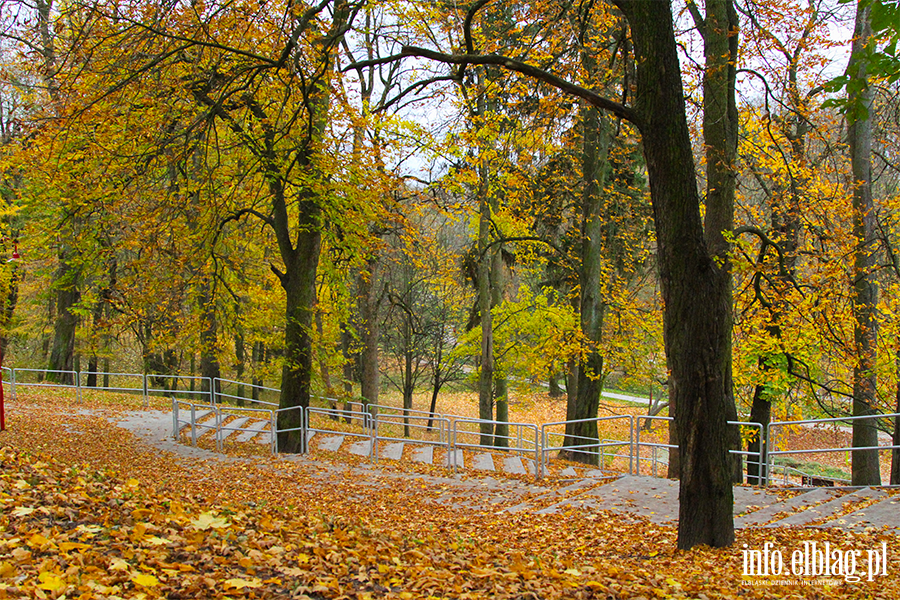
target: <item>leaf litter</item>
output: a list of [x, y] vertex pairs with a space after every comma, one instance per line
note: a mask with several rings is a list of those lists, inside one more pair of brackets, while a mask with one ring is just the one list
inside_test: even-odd
[[[724, 549], [699, 548], [686, 553], [675, 549], [676, 529], [588, 508], [543, 515], [527, 510], [511, 513], [503, 510], [524, 502], [536, 509], [560, 500], [563, 493], [527, 485], [523, 480], [452, 478], [439, 468], [432, 474], [405, 472], [402, 463], [376, 469], [318, 457], [314, 460], [232, 456], [214, 460], [187, 459], [150, 447], [132, 434], [109, 423], [116, 409], [100, 405], [77, 411], [46, 396], [34, 402], [16, 402], [8, 430], [0, 434], [0, 598], [99, 599], [134, 598], [399, 598], [403, 599], [720, 598], [792, 598], [900, 598], [897, 537], [878, 531], [857, 533], [833, 529], [758, 529], [738, 531], [735, 546]], [[748, 586], [742, 574], [742, 548], [797, 548], [805, 541], [829, 542], [836, 548], [889, 548], [889, 575], [873, 582], [814, 585]]]

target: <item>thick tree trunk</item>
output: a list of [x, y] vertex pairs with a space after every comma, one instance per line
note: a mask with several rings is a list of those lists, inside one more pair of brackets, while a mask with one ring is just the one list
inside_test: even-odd
[[[321, 242], [317, 211], [310, 210], [297, 232], [297, 248], [292, 263], [286, 263], [286, 272], [280, 277], [286, 298], [285, 346], [285, 360], [282, 372], [281, 394], [279, 408], [286, 409], [302, 406], [304, 411], [309, 407], [312, 376], [313, 357], [312, 340], [313, 315], [316, 303], [316, 278]], [[278, 435], [278, 451], [288, 453], [304, 453], [306, 449], [306, 438], [299, 429], [294, 431], [281, 431]], [[303, 425], [299, 410], [287, 410], [278, 414], [278, 430], [299, 428]]]
[[72, 310], [80, 299], [77, 278], [77, 272], [69, 263], [68, 252], [62, 252], [60, 258], [60, 262], [55, 281], [56, 293], [56, 318], [53, 337], [48, 366], [48, 370], [55, 371], [67, 371], [63, 373], [47, 373], [47, 380], [63, 384], [74, 385], [74, 378], [71, 372], [74, 368], [74, 352], [78, 317]]
[[[859, 91], [851, 92], [849, 100], [857, 106], [848, 114], [848, 140], [852, 171], [854, 235], [856, 242], [854, 269], [854, 294], [852, 299], [857, 363], [853, 373], [853, 416], [863, 416], [876, 414], [877, 306], [877, 286], [875, 275], [876, 217], [872, 194], [871, 152], [872, 136], [872, 122], [871, 118], [873, 91], [869, 88], [865, 52], [871, 43], [871, 3], [861, 1], [857, 8], [856, 22], [850, 60], [847, 71], [851, 81], [858, 83]], [[851, 485], [879, 485], [881, 480], [878, 449], [852, 451], [851, 463]], [[853, 421], [852, 434], [852, 447], [873, 447], [878, 445], [877, 422], [873, 419], [858, 419]]]
[[[709, 251], [727, 277], [727, 303], [732, 304], [732, 290], [731, 267], [729, 260], [730, 244], [725, 235], [733, 230], [738, 130], [738, 113], [735, 100], [736, 68], [738, 49], [738, 18], [732, 0], [707, 0], [704, 37], [706, 67], [704, 73], [704, 113], [703, 126], [706, 149], [707, 190], [704, 223], [706, 240]], [[728, 421], [738, 421], [733, 395], [731, 359], [731, 336], [729, 332], [728, 342], [725, 390], [729, 397], [726, 406]], [[731, 454], [733, 482], [739, 483], [743, 481], [742, 456], [736, 452]], [[729, 426], [730, 450], [737, 451], [742, 447], [739, 426]], [[732, 328], [731, 311], [726, 326], [730, 332]]]
[[671, 374], [671, 398], [680, 446], [680, 476], [678, 548], [686, 549], [702, 543], [718, 548], [734, 543], [732, 474], [730, 454], [731, 436], [727, 422], [734, 409], [730, 390], [729, 361], [731, 312], [729, 274], [714, 259], [706, 247], [678, 58], [671, 8], [668, 2], [629, 2], [622, 0], [615, 2], [626, 15], [631, 26], [637, 61], [637, 88], [634, 108], [642, 131], [656, 227], [661, 285], [664, 302], [665, 345]]
[[[493, 433], [493, 446], [498, 447], [509, 447], [508, 402], [508, 381], [502, 368], [498, 368], [495, 356], [493, 378], [493, 398], [496, 411], [495, 418], [496, 423]], [[503, 302], [503, 295], [506, 283], [506, 274], [502, 256], [502, 244], [497, 244], [492, 252], [490, 280], [491, 296], [491, 307], [498, 306]], [[499, 203], [495, 201], [490, 209], [496, 213], [499, 209]]]

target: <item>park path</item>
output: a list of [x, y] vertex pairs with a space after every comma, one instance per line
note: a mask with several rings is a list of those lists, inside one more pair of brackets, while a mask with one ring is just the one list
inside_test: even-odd
[[[435, 501], [451, 509], [483, 509], [502, 504], [502, 512], [548, 514], [574, 510], [608, 510], [630, 520], [645, 519], [657, 525], [674, 524], [678, 513], [678, 482], [647, 476], [610, 476], [599, 471], [577, 477], [535, 482], [529, 475], [534, 473], [533, 461], [500, 453], [479, 452], [457, 457], [459, 470], [455, 473], [449, 469], [424, 474], [409, 470], [385, 468], [400, 461], [431, 463], [434, 459], [433, 447], [395, 441], [380, 448], [378, 465], [350, 457], [369, 457], [369, 440], [355, 441], [352, 437], [334, 434], [322, 434], [315, 445], [316, 451], [307, 456], [285, 455], [279, 460], [304, 464], [319, 463], [321, 476], [326, 479], [339, 469], [348, 469], [365, 480], [369, 475], [379, 486], [392, 479], [414, 479], [447, 491], [436, 496]], [[807, 491], [782, 491], [735, 486], [735, 524], [736, 528], [759, 527], [836, 527], [853, 530], [888, 528], [896, 533], [900, 527], [900, 494], [885, 488], [838, 489], [814, 488]], [[164, 411], [142, 410], [123, 413], [111, 419], [115, 424], [132, 432], [148, 444], [189, 459], [228, 461], [250, 460], [176, 442], [172, 438], [172, 414]], [[260, 423], [249, 421], [229, 424], [235, 429], [230, 434], [233, 439], [269, 443]], [[316, 457], [321, 452], [329, 452], [327, 460]], [[341, 464], [341, 456], [348, 458], [347, 464]]]

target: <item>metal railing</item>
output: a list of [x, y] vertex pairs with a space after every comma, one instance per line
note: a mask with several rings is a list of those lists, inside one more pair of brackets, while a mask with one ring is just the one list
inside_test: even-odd
[[[641, 422], [670, 421], [672, 417], [641, 415], [615, 415], [577, 421], [562, 421], [540, 425], [526, 423], [490, 421], [385, 405], [365, 405], [360, 402], [313, 396], [335, 406], [344, 405], [351, 409], [311, 407], [278, 408], [276, 403], [247, 397], [247, 392], [281, 393], [278, 389], [229, 379], [179, 375], [99, 372], [3, 367], [0, 374], [15, 400], [18, 388], [30, 387], [75, 389], [77, 401], [82, 399], [82, 389], [142, 395], [147, 408], [150, 395], [164, 394], [172, 397], [173, 435], [176, 439], [185, 427], [190, 427], [192, 446], [207, 431], [215, 431], [216, 449], [221, 451], [228, 437], [237, 431], [247, 431], [228, 422], [228, 416], [259, 414], [267, 423], [271, 444], [271, 452], [278, 453], [278, 434], [302, 430], [307, 442], [315, 432], [332, 433], [371, 440], [369, 456], [372, 461], [378, 461], [379, 441], [406, 441], [446, 448], [449, 464], [458, 469], [456, 453], [464, 449], [506, 451], [534, 456], [535, 475], [539, 478], [548, 472], [550, 454], [555, 451], [570, 451], [596, 454], [601, 468], [609, 460], [628, 460], [628, 473], [640, 474], [642, 463], [651, 463], [650, 473], [657, 476], [659, 466], [667, 463], [659, 451], [677, 447], [672, 444], [641, 439]], [[759, 453], [742, 449], [729, 451], [742, 457], [746, 466], [757, 465], [759, 478], [764, 485], [772, 485], [775, 472], [780, 471], [786, 482], [789, 476], [826, 479], [842, 482], [843, 478], [809, 473], [791, 466], [776, 464], [778, 456], [875, 450], [879, 452], [900, 449], [900, 445], [889, 444], [854, 448], [849, 445], [809, 448], [774, 448], [773, 441], [784, 428], [828, 424], [850, 424], [858, 420], [894, 419], [899, 413], [772, 422], [766, 427], [759, 423], [729, 421], [730, 425], [754, 429], [752, 436], [760, 440]], [[589, 421], [602, 421], [628, 420], [629, 439], [576, 437], [552, 429]], [[298, 410], [297, 426], [278, 429], [279, 415]], [[491, 425], [490, 444], [482, 445], [481, 425]], [[242, 400], [255, 405], [247, 407], [223, 405], [220, 401], [237, 402]], [[214, 420], [200, 422], [197, 416], [202, 411], [214, 414]], [[48, 380], [47, 375], [62, 376], [72, 382], [62, 383]], [[153, 382], [173, 381], [173, 386], [153, 387]], [[98, 380], [89, 388], [84, 384], [92, 374]], [[497, 425], [507, 426], [507, 433], [497, 436]], [[198, 397], [206, 402], [174, 398], [180, 396]], [[200, 383], [200, 389], [190, 390], [190, 382]], [[651, 455], [643, 457], [642, 450], [648, 448]]]
[[[448, 463], [452, 463], [454, 473], [458, 468], [457, 451], [463, 448], [504, 451], [520, 454], [533, 454], [534, 465], [536, 477], [540, 478], [540, 449], [538, 428], [536, 424], [477, 419], [458, 417], [452, 417], [448, 450]], [[480, 438], [478, 443], [468, 443], [459, 441], [460, 435], [467, 437], [471, 436]], [[505, 434], [497, 434], [497, 426], [506, 426], [509, 433]], [[492, 432], [489, 434], [480, 432], [482, 424], [490, 426]], [[480, 442], [482, 437], [491, 437], [492, 445], [484, 445]], [[478, 426], [478, 431], [465, 429], [466, 425], [473, 426]]]
[[[604, 461], [600, 458], [605, 455], [605, 447], [620, 447], [628, 444], [629, 452], [628, 456], [615, 453], [611, 456], [628, 458], [629, 464], [629, 475], [633, 470], [634, 442], [634, 415], [614, 415], [593, 419], [584, 419], [546, 423], [541, 426], [541, 464], [540, 471], [545, 472], [548, 466], [549, 454], [553, 452], [572, 452], [598, 456], [598, 465], [603, 467]], [[550, 428], [557, 428], [561, 426], [565, 429], [569, 425], [596, 422], [616, 421], [619, 420], [628, 420], [629, 437], [628, 441], [622, 440], [601, 440], [591, 437], [576, 435], [568, 435], [564, 433], [552, 432]], [[554, 436], [562, 438], [561, 445], [553, 445], [552, 440]], [[573, 443], [566, 444], [567, 439]]]
[[[773, 450], [772, 439], [776, 434], [779, 428], [796, 427], [802, 427], [817, 424], [831, 423], [839, 427], [841, 423], [863, 420], [874, 420], [900, 417], [900, 413], [890, 413], [888, 414], [879, 414], [817, 419], [773, 422], [769, 424], [766, 434], [767, 459], [766, 478], [766, 485], [769, 485], [769, 474], [775, 466], [775, 457], [789, 455], [843, 452], [849, 453], [869, 450], [884, 451], [898, 449], [900, 445], [895, 444], [857, 447], [849, 446], [801, 449]], [[819, 477], [823, 479], [839, 479], [807, 473], [795, 468], [802, 475], [813, 477]]]
[[[78, 371], [68, 370], [36, 369], [27, 368], [12, 368], [11, 395], [13, 398], [17, 398], [17, 387], [67, 388], [76, 389], [76, 400], [81, 401], [81, 389]], [[48, 374], [65, 375], [71, 375], [73, 383], [65, 383], [49, 381], [44, 377]], [[28, 381], [18, 375], [20, 374], [33, 373], [39, 373], [40, 375], [37, 382]]]

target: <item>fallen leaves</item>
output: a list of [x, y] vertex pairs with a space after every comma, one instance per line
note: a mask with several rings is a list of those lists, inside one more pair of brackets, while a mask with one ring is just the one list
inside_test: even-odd
[[[741, 543], [757, 548], [770, 538], [784, 547], [797, 546], [797, 530], [743, 531], [734, 549], [674, 551], [674, 529], [627, 521], [609, 513], [575, 509], [560, 515], [502, 512], [525, 498], [540, 507], [539, 492], [527, 497], [511, 493], [525, 484], [430, 478], [393, 471], [353, 470], [323, 461], [232, 460], [184, 462], [148, 447], [99, 417], [77, 417], [78, 436], [51, 424], [77, 418], [36, 405], [23, 412], [19, 406], [14, 430], [2, 433], [0, 455], [0, 598], [281, 598], [521, 599], [586, 598], [764, 598], [773, 590], [741, 587]], [[900, 597], [896, 581], [867, 585], [790, 589], [794, 597]], [[815, 533], [861, 547], [874, 546], [875, 534], [850, 538], [842, 531]], [[896, 539], [888, 541], [893, 557], [900, 553]], [[561, 496], [553, 492], [545, 502], [557, 502]]]

